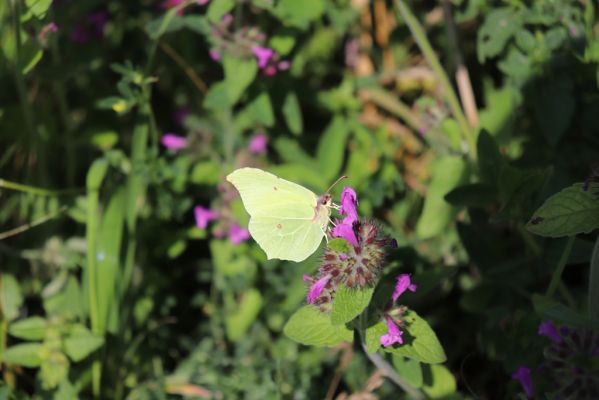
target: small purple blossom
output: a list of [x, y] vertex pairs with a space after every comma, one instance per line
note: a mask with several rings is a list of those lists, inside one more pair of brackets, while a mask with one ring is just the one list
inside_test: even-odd
[[532, 398], [534, 395], [531, 372], [530, 368], [524, 366], [520, 366], [511, 376], [513, 380], [518, 380], [522, 386], [525, 393], [528, 398]]
[[275, 53], [271, 48], [257, 46], [252, 48], [252, 52], [256, 57], [258, 61], [258, 67], [261, 69], [265, 69], [268, 64], [273, 57]]
[[194, 209], [194, 214], [197, 227], [201, 229], [205, 229], [210, 221], [218, 218], [219, 214], [218, 212], [205, 208], [201, 206], [195, 206]]
[[291, 65], [290, 61], [285, 60], [278, 62], [277, 66], [280, 71], [284, 71], [289, 69], [291, 66]]
[[380, 343], [385, 347], [391, 346], [396, 343], [403, 344], [403, 339], [402, 337], [403, 333], [390, 317], [385, 317], [387, 325], [388, 330], [387, 334], [380, 336]]
[[304, 280], [302, 281], [309, 282], [313, 282], [313, 278], [310, 276], [306, 274], [304, 274], [302, 278]]
[[561, 343], [562, 339], [558, 332], [556, 327], [552, 321], [545, 321], [540, 324], [538, 328], [538, 335], [545, 336], [555, 343]]
[[52, 22], [42, 27], [42, 28], [38, 34], [38, 38], [40, 41], [44, 41], [49, 33], [52, 32], [56, 32], [58, 31], [58, 27], [56, 23]]
[[250, 141], [248, 148], [251, 153], [258, 154], [265, 154], [267, 149], [268, 138], [264, 133], [260, 133], [253, 136]]
[[216, 61], [220, 60], [221, 56], [220, 52], [219, 51], [215, 49], [211, 49], [209, 52], [209, 54], [210, 58], [214, 61]]
[[173, 150], [181, 150], [187, 146], [187, 139], [184, 137], [172, 133], [168, 133], [162, 136], [161, 141], [162, 145], [167, 148]]
[[313, 304], [318, 297], [319, 297], [329, 280], [331, 276], [330, 275], [326, 275], [311, 285], [311, 286], [308, 293], [307, 298], [308, 303]]
[[234, 244], [239, 244], [249, 239], [250, 235], [248, 230], [240, 227], [238, 224], [233, 222], [230, 226], [229, 230], [229, 234], [228, 234], [230, 242]]
[[344, 224], [348, 224], [350, 225], [358, 220], [358, 216], [356, 208], [358, 203], [357, 195], [354, 189], [350, 187], [345, 187], [341, 194], [341, 207], [339, 211], [340, 215], [346, 215], [343, 221]]
[[331, 231], [331, 237], [340, 237], [346, 240], [355, 247], [359, 246], [358, 239], [355, 232], [353, 224], [346, 224], [345, 222], [341, 222], [336, 225]]
[[415, 292], [417, 287], [415, 284], [411, 283], [411, 279], [409, 274], [400, 274], [396, 279], [396, 283], [394, 291], [392, 295], [392, 298], [394, 302], [398, 299], [400, 295], [404, 293], [407, 289], [412, 292]]

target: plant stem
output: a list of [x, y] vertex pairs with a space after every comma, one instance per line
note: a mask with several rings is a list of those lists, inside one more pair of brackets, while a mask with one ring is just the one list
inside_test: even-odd
[[44, 216], [36, 220], [22, 225], [4, 232], [0, 232], [0, 240], [3, 240], [9, 237], [14, 236], [46, 222], [61, 214], [62, 212], [66, 210], [67, 206], [62, 206], [59, 210], [53, 213]]
[[14, 182], [0, 179], [0, 188], [12, 190], [19, 191], [34, 195], [43, 196], [57, 196], [67, 194], [72, 194], [82, 192], [84, 188], [75, 188], [56, 190], [47, 189], [39, 188]]
[[599, 236], [598, 236], [595, 243], [592, 254], [590, 265], [589, 277], [588, 300], [588, 313], [590, 318], [593, 319], [599, 318]]
[[561, 280], [561, 276], [564, 270], [570, 255], [575, 240], [575, 236], [570, 236], [558, 263], [558, 264], [553, 274], [548, 288], [546, 292], [546, 297], [553, 297], [558, 286]]
[[446, 73], [440, 63], [421, 25], [406, 4], [401, 0], [396, 0], [399, 10], [410, 30], [415, 40], [431, 68], [439, 80], [444, 92], [446, 100], [452, 113], [456, 119], [461, 131], [463, 139], [466, 141], [468, 148], [468, 154], [472, 160], [476, 160], [476, 143], [472, 131], [462, 110], [457, 96], [452, 86]]

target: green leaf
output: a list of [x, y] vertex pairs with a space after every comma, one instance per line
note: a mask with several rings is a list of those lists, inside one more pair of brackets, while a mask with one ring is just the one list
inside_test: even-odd
[[446, 399], [456, 391], [457, 387], [455, 379], [452, 373], [443, 365], [425, 365], [424, 368], [425, 384], [422, 389], [430, 399]]
[[284, 161], [288, 163], [294, 163], [301, 164], [307, 167], [313, 166], [315, 162], [300, 146], [297, 140], [294, 140], [284, 137], [278, 139], [274, 142], [274, 146], [277, 152]]
[[373, 353], [377, 351], [381, 345], [380, 341], [380, 337], [386, 334], [388, 329], [385, 322], [380, 321], [373, 325], [367, 328], [365, 332], [365, 342], [367, 351], [369, 354]]
[[416, 388], [421, 388], [423, 385], [423, 371], [422, 366], [419, 361], [418, 361], [398, 355], [394, 354], [392, 356], [393, 367], [394, 366], [400, 376], [404, 379], [411, 385]]
[[210, 21], [214, 23], [220, 22], [223, 16], [228, 13], [234, 8], [235, 4], [235, 0], [212, 0], [208, 7], [207, 16]]
[[339, 116], [335, 116], [322, 135], [320, 139], [316, 154], [317, 163], [319, 172], [328, 182], [338, 178], [343, 162], [346, 146], [346, 142], [348, 135], [349, 128], [343, 117]]
[[429, 239], [445, 232], [457, 209], [445, 201], [444, 197], [446, 194], [465, 181], [467, 174], [467, 164], [462, 158], [455, 156], [446, 156], [437, 160], [433, 167], [432, 180], [429, 185], [422, 214], [419, 219], [416, 228], [417, 235], [422, 239]]
[[504, 159], [499, 150], [499, 148], [494, 138], [484, 129], [479, 134], [477, 140], [478, 166], [480, 175], [483, 182], [494, 187], [498, 186], [498, 181], [500, 166], [505, 163]]
[[274, 116], [272, 108], [272, 104], [268, 93], [264, 91], [249, 103], [246, 107], [239, 111], [235, 117], [234, 123], [236, 130], [240, 132], [249, 129], [255, 128], [256, 126], [261, 127], [271, 127], [274, 123]]
[[332, 250], [345, 253], [349, 252], [351, 249], [349, 242], [347, 240], [340, 238], [336, 238], [328, 241], [327, 247]]
[[64, 341], [64, 346], [66, 354], [75, 362], [78, 362], [84, 359], [93, 352], [99, 348], [104, 344], [104, 338], [99, 336], [95, 335], [84, 326], [76, 323], [73, 327], [69, 336]]
[[298, 135], [302, 132], [303, 126], [302, 115], [298, 100], [296, 94], [293, 92], [289, 92], [285, 98], [282, 109], [283, 114], [285, 118], [285, 121], [290, 130], [293, 134]]
[[306, 29], [310, 22], [321, 17], [325, 10], [325, 2], [321, 0], [304, 0], [300, 1], [294, 0], [282, 0], [277, 3], [276, 11], [280, 18], [288, 25], [302, 29]]
[[333, 325], [329, 316], [321, 312], [317, 307], [310, 305], [306, 305], [293, 314], [284, 327], [284, 333], [293, 340], [302, 344], [317, 346], [334, 346], [344, 342], [351, 342], [353, 339], [353, 331], [346, 328], [345, 325]]
[[221, 179], [220, 174], [220, 165], [213, 161], [206, 161], [195, 164], [191, 172], [190, 181], [195, 184], [215, 185], [219, 183]]
[[445, 200], [453, 206], [466, 207], [484, 207], [494, 203], [497, 199], [497, 192], [492, 186], [482, 183], [474, 183], [460, 186], [454, 189], [445, 195]]
[[404, 314], [403, 320], [407, 323], [403, 329], [404, 333], [404, 344], [386, 347], [385, 351], [395, 354], [400, 355], [428, 364], [436, 364], [444, 362], [446, 358], [444, 350], [436, 335], [428, 323], [412, 310]]
[[8, 330], [9, 334], [15, 337], [27, 340], [42, 340], [44, 337], [46, 326], [47, 324], [45, 319], [38, 316], [35, 316], [21, 320], [20, 320], [10, 324]]
[[336, 290], [331, 315], [331, 321], [334, 325], [343, 324], [352, 320], [360, 314], [369, 304], [375, 289], [368, 287], [360, 289], [348, 288], [345, 284], [341, 284]]
[[570, 236], [582, 233], [588, 233], [599, 227], [599, 199], [590, 191], [584, 191], [581, 184], [575, 184], [548, 198], [545, 202], [533, 215], [525, 227], [531, 232], [541, 236], [554, 237]]
[[87, 189], [90, 191], [95, 191], [99, 189], [108, 169], [109, 165], [107, 159], [96, 159], [92, 164], [87, 174], [86, 181]]
[[559, 78], [561, 79], [540, 82], [534, 86], [534, 109], [537, 122], [549, 143], [555, 145], [563, 136], [570, 124], [576, 105], [573, 93], [573, 85], [570, 79], [566, 75]]
[[478, 59], [482, 64], [488, 58], [496, 57], [505, 47], [507, 43], [515, 33], [519, 31], [522, 24], [522, 19], [519, 11], [509, 7], [495, 9], [488, 14], [483, 24], [478, 31], [477, 46]]
[[32, 13], [35, 17], [39, 19], [43, 19], [48, 10], [52, 3], [52, 0], [26, 0], [25, 3], [28, 9], [28, 13]]
[[284, 56], [290, 53], [294, 46], [296, 41], [295, 37], [291, 34], [287, 35], [275, 35], [270, 38], [269, 43], [269, 47], [276, 51], [279, 55]]
[[19, 310], [23, 302], [23, 299], [19, 285], [13, 275], [0, 273], [0, 309], [5, 319], [9, 321], [14, 319], [18, 316]]
[[38, 343], [25, 343], [23, 344], [19, 344], [7, 348], [2, 356], [3, 361], [8, 364], [13, 364], [31, 368], [39, 367], [42, 361], [40, 356], [40, 352], [42, 349], [42, 344]]
[[250, 327], [255, 321], [258, 315], [262, 305], [262, 297], [260, 293], [257, 289], [250, 289], [243, 294], [239, 303], [233, 312], [228, 312], [225, 319], [225, 324], [228, 338], [234, 342], [238, 341], [244, 337]]
[[241, 97], [254, 79], [258, 70], [257, 61], [253, 58], [245, 59], [237, 58], [225, 55], [223, 58], [223, 64], [225, 76], [225, 80], [227, 87], [227, 92], [230, 105], [234, 105]]
[[69, 362], [66, 356], [61, 351], [51, 351], [44, 359], [41, 365], [39, 376], [42, 384], [42, 389], [49, 390], [56, 388], [59, 384], [61, 382], [67, 378], [69, 369]]

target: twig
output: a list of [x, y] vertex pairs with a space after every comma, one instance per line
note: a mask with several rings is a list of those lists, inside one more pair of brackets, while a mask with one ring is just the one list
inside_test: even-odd
[[171, 57], [174, 62], [178, 65], [192, 82], [195, 86], [202, 94], [206, 94], [208, 89], [204, 82], [194, 70], [185, 60], [182, 56], [178, 53], [169, 45], [163, 42], [159, 42], [159, 46], [165, 53]]
[[42, 224], [52, 219], [60, 214], [68, 208], [66, 206], [62, 206], [59, 210], [54, 213], [45, 216], [37, 220], [20, 226], [4, 232], [0, 232], [0, 241], [10, 237], [14, 236], [34, 227]]
[[451, 51], [455, 58], [456, 69], [455, 76], [463, 108], [467, 119], [471, 127], [477, 127], [479, 122], [475, 98], [473, 92], [472, 86], [468, 70], [465, 65], [459, 45], [459, 41], [455, 24], [452, 13], [451, 4], [449, 0], [443, 0], [443, 9], [446, 22], [447, 32], [451, 47]]
[[573, 235], [569, 237], [565, 247], [559, 261], [557, 266], [553, 274], [548, 288], [546, 294], [547, 297], [552, 297], [554, 294], [561, 280], [561, 277], [570, 256], [572, 249], [576, 236]]

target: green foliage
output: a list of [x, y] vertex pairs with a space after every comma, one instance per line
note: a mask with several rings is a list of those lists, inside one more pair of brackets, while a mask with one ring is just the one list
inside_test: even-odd
[[319, 309], [311, 305], [306, 305], [294, 313], [284, 327], [284, 333], [290, 338], [297, 342], [305, 345], [320, 346], [334, 346], [344, 342], [352, 341], [353, 337], [353, 331], [346, 328], [344, 324], [338, 325], [333, 324], [329, 316], [321, 313]]
[[359, 315], [369, 304], [374, 292], [374, 288], [349, 288], [342, 284], [337, 289], [333, 303], [332, 311], [330, 316], [331, 322], [335, 325], [343, 324], [349, 322]]

